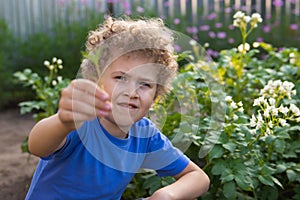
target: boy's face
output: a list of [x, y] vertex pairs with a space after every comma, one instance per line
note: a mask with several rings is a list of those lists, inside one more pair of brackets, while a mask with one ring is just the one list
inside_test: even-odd
[[112, 107], [112, 112], [100, 122], [107, 124], [103, 124], [105, 128], [112, 126], [116, 126], [123, 131], [127, 131], [130, 126], [135, 122], [139, 120], [146, 115], [155, 98], [158, 81], [157, 79], [159, 71], [159, 67], [152, 63], [151, 60], [141, 57], [134, 56], [129, 54], [122, 56], [113, 62], [105, 71], [100, 81], [102, 87], [110, 96]]

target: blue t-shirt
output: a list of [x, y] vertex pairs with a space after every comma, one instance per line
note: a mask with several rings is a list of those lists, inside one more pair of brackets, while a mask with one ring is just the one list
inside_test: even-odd
[[102, 126], [96, 117], [94, 120], [85, 122], [82, 127], [69, 133], [66, 142], [62, 148], [47, 157], [41, 159], [37, 167], [30, 187], [25, 200], [57, 200], [61, 199], [66, 200], [79, 200], [120, 199], [126, 187], [133, 177], [140, 168], [155, 169], [159, 176], [173, 176], [181, 172], [189, 164], [189, 159], [180, 151], [172, 146], [171, 142], [162, 134], [149, 119], [144, 118], [137, 122], [130, 128], [127, 139], [121, 139], [111, 136]]

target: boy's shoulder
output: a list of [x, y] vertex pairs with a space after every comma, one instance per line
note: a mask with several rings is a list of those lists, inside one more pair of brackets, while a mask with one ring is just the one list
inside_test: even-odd
[[154, 135], [155, 134], [160, 133], [159, 129], [156, 126], [149, 118], [143, 117], [145, 118], [143, 118], [135, 123], [131, 128], [129, 132], [129, 133], [131, 136], [140, 137], [150, 137]]

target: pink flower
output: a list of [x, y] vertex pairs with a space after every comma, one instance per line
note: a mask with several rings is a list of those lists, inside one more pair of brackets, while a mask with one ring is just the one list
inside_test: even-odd
[[218, 32], [217, 34], [217, 38], [222, 39], [226, 38], [227, 35], [226, 32]]
[[210, 38], [215, 38], [216, 36], [216, 34], [212, 31], [211, 30], [208, 34]]
[[181, 51], [181, 47], [178, 45], [174, 45], [174, 51], [176, 52], [180, 52]]
[[276, 7], [282, 7], [284, 4], [285, 3], [281, 0], [274, 0], [272, 4]]
[[206, 31], [210, 30], [210, 26], [208, 25], [203, 25], [198, 28], [202, 31]]
[[165, 7], [170, 7], [170, 2], [168, 1], [167, 0], [164, 4]]
[[235, 42], [234, 38], [229, 38], [228, 41], [229, 44], [233, 44]]
[[270, 26], [266, 25], [264, 27], [263, 25], [263, 30], [265, 33], [269, 33], [271, 29]]
[[180, 19], [179, 18], [175, 18], [173, 22], [174, 22], [175, 25], [178, 25], [180, 23]]
[[188, 27], [186, 28], [186, 32], [189, 33], [195, 34], [199, 32], [198, 31], [197, 27], [193, 26], [194, 27]]
[[231, 24], [228, 26], [229, 30], [233, 30], [234, 29], [234, 25], [232, 24]]
[[260, 37], [255, 40], [258, 42], [263, 42], [263, 38]]
[[216, 29], [217, 28], [221, 28], [223, 26], [222, 23], [218, 22], [216, 23], [215, 24]]
[[226, 8], [225, 9], [225, 13], [231, 13], [232, 12], [232, 8], [228, 7]]
[[212, 20], [216, 18], [217, 14], [216, 16], [216, 13], [212, 13], [208, 15], [207, 18], [208, 20]]
[[143, 10], [145, 9], [139, 6], [136, 8], [136, 11], [139, 13], [144, 13], [145, 10]]
[[298, 28], [298, 24], [290, 24], [290, 29], [293, 30], [297, 30]]

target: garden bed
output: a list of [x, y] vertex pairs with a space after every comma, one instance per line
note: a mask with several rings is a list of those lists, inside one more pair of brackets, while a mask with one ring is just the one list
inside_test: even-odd
[[5, 199], [13, 200], [17, 200], [24, 199], [33, 173], [38, 160], [38, 158], [33, 156], [29, 157], [27, 153], [22, 153], [21, 150], [20, 145], [34, 124], [35, 122], [30, 115], [21, 116], [16, 108], [15, 110], [8, 110], [0, 112], [0, 127], [1, 125], [0, 134], [1, 139], [0, 143], [0, 199], [7, 200]]

